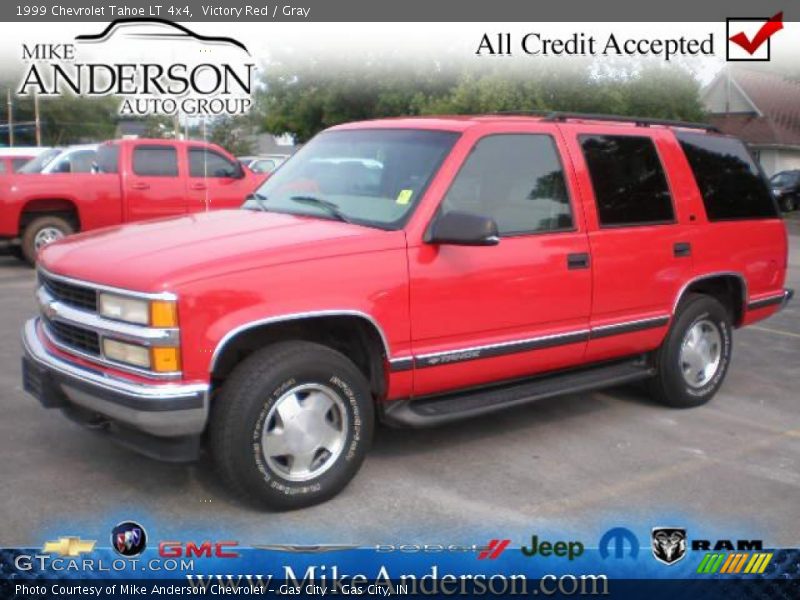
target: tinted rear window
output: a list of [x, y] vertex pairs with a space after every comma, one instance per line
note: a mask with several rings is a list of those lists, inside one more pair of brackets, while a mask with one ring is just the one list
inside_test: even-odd
[[665, 175], [653, 141], [649, 137], [588, 135], [579, 137], [590, 174], [601, 226], [629, 226], [666, 223], [675, 221], [671, 198]]
[[725, 220], [776, 217], [777, 211], [767, 184], [754, 160], [743, 143], [738, 139], [702, 134], [680, 132], [676, 135], [686, 155], [702, 197], [708, 219], [712, 221]]
[[177, 153], [175, 148], [164, 146], [140, 146], [135, 148], [133, 156], [133, 170], [136, 175], [144, 176], [163, 177], [176, 177], [178, 173]]

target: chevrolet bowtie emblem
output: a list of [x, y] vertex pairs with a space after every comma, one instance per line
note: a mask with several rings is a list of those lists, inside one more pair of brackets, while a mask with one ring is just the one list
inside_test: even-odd
[[49, 541], [44, 544], [43, 553], [48, 554], [53, 553], [63, 556], [76, 557], [84, 553], [91, 552], [94, 548], [96, 541], [81, 540], [79, 537], [61, 537], [58, 541]]

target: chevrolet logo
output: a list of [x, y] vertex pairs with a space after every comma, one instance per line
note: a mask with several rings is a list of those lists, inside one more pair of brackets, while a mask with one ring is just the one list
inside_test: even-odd
[[61, 537], [58, 541], [49, 541], [44, 544], [42, 552], [46, 554], [54, 553], [62, 556], [75, 557], [93, 550], [96, 543], [95, 541], [82, 540], [77, 537]]

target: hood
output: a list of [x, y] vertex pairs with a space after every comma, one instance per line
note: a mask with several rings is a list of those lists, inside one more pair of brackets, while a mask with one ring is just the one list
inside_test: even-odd
[[44, 248], [39, 257], [39, 262], [47, 271], [91, 282], [139, 291], [176, 290], [184, 283], [226, 273], [290, 262], [298, 262], [339, 255], [385, 250], [405, 246], [405, 239], [403, 231], [385, 231], [326, 219], [246, 210], [221, 210], [107, 228], [69, 237]]

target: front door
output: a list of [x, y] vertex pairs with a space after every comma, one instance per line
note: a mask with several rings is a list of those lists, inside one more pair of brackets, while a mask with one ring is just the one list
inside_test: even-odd
[[503, 134], [491, 134], [459, 142], [474, 144], [443, 197], [437, 215], [449, 211], [472, 212], [496, 220], [500, 236], [499, 245], [476, 247], [425, 243], [409, 248], [411, 333], [414, 355], [414, 395], [424, 395], [491, 381], [514, 378], [579, 363], [585, 349], [590, 308], [591, 278], [588, 243], [577, 203], [574, 181], [565, 172], [561, 142], [553, 125], [529, 124]]

